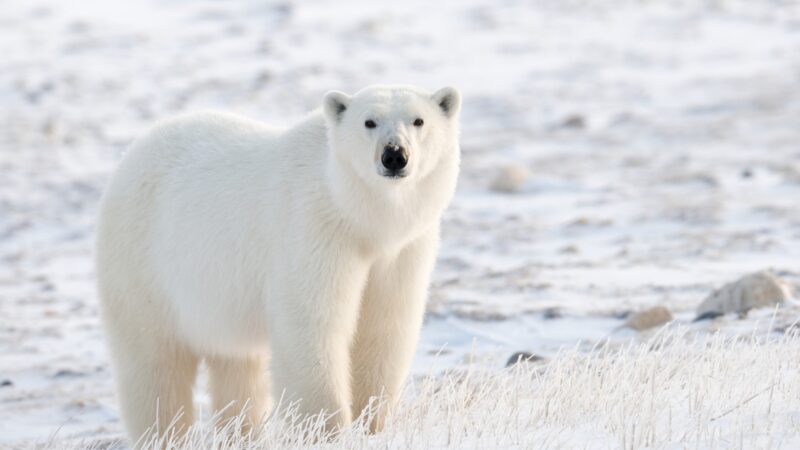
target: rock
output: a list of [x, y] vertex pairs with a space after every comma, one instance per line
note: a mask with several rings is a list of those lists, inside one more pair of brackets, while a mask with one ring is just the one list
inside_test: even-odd
[[560, 127], [565, 128], [578, 129], [582, 129], [586, 127], [586, 119], [582, 115], [578, 114], [574, 114], [567, 117], [561, 122]]
[[73, 370], [69, 369], [61, 369], [56, 372], [53, 376], [53, 378], [70, 378], [81, 377], [86, 376], [86, 373]]
[[495, 176], [490, 185], [490, 189], [496, 192], [510, 193], [518, 191], [527, 178], [528, 172], [522, 165], [510, 165], [499, 168]]
[[768, 271], [760, 271], [743, 277], [735, 281], [726, 284], [709, 295], [697, 308], [698, 319], [704, 315], [710, 317], [711, 313], [724, 314], [733, 312], [744, 313], [753, 308], [773, 306], [791, 298], [791, 289], [787, 283]]
[[579, 248], [575, 245], [570, 244], [559, 249], [559, 253], [564, 254], [576, 254], [580, 252]]
[[660, 326], [673, 320], [673, 317], [670, 311], [666, 308], [662, 306], [656, 306], [651, 308], [632, 314], [627, 320], [623, 326], [629, 328], [639, 331], [645, 330]]
[[693, 322], [697, 322], [705, 320], [711, 320], [717, 317], [724, 315], [723, 313], [716, 311], [708, 311], [706, 312], [701, 314], [694, 319]]
[[527, 352], [516, 352], [509, 358], [505, 366], [506, 367], [510, 367], [516, 364], [523, 362], [541, 362], [545, 360], [543, 357]]
[[633, 311], [629, 310], [617, 310], [619, 311], [614, 311], [610, 313], [610, 316], [615, 318], [618, 319], [626, 319], [630, 317], [633, 313]]
[[0, 381], [0, 387], [8, 387], [13, 386], [13, 382], [12, 381], [8, 379], [3, 379], [5, 380]]
[[543, 313], [543, 317], [546, 321], [547, 320], [559, 319], [563, 317], [561, 310], [555, 307], [551, 307], [546, 309], [545, 309]]

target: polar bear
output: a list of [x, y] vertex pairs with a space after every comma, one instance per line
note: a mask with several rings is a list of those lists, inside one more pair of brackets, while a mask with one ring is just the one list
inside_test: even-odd
[[102, 319], [109, 344], [124, 424], [132, 440], [167, 431], [183, 431], [193, 422], [192, 389], [199, 361], [206, 360], [213, 406], [225, 419], [244, 411], [250, 423], [258, 422], [271, 407], [271, 398], [296, 403], [302, 414], [329, 413], [328, 430], [346, 426], [364, 410], [372, 396], [395, 402], [412, 359], [421, 326], [429, 281], [438, 247], [441, 215], [453, 196], [459, 171], [458, 116], [462, 97], [450, 86], [431, 93], [407, 86], [370, 86], [351, 96], [335, 90], [324, 95], [322, 107], [289, 129], [277, 129], [234, 115], [210, 112], [196, 113], [163, 122], [135, 142], [124, 157], [102, 198], [97, 232], [96, 259]]

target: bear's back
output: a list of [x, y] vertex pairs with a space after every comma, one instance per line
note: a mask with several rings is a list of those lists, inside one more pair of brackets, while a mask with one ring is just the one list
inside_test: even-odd
[[[98, 267], [104, 279], [117, 281], [116, 286], [129, 285], [137, 280], [147, 280], [154, 297], [171, 299], [163, 314], [173, 315], [181, 333], [207, 348], [247, 348], [264, 337], [265, 329], [228, 330], [229, 340], [209, 339], [208, 330], [221, 318], [233, 314], [228, 323], [239, 323], [257, 313], [263, 273], [274, 244], [282, 238], [291, 205], [301, 203], [294, 199], [322, 179], [307, 172], [311, 167], [296, 160], [309, 152], [318, 152], [319, 140], [324, 137], [324, 123], [306, 122], [287, 130], [272, 128], [255, 121], [225, 113], [202, 112], [177, 117], [160, 123], [134, 143], [126, 154], [104, 195], [98, 228]], [[219, 309], [232, 297], [242, 302], [238, 308]], [[198, 315], [209, 319], [209, 323], [195, 320]], [[103, 297], [115, 298], [112, 293]]]

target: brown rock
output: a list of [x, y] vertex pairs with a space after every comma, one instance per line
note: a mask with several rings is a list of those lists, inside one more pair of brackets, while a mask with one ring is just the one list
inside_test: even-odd
[[673, 317], [670, 311], [666, 308], [662, 306], [657, 306], [632, 314], [627, 320], [623, 326], [639, 331], [641, 331], [660, 326], [673, 320]]
[[518, 191], [528, 177], [528, 172], [522, 165], [510, 165], [499, 168], [490, 185], [490, 189], [496, 192], [510, 193]]

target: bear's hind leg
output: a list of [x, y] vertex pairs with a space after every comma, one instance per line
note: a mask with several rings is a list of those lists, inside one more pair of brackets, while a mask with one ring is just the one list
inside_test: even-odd
[[192, 390], [197, 370], [198, 358], [183, 346], [170, 340], [158, 339], [153, 336], [137, 336], [136, 340], [129, 340], [123, 345], [114, 345], [113, 353], [122, 415], [133, 444], [146, 442], [150, 438], [184, 434], [192, 424], [194, 417], [192, 397]]
[[234, 358], [212, 357], [207, 359], [210, 375], [210, 385], [214, 411], [220, 414], [218, 424], [224, 426], [230, 420], [243, 413], [244, 417], [242, 433], [246, 433], [262, 420], [269, 407], [269, 391], [267, 369], [267, 354], [255, 354], [248, 357], [240, 358]]

